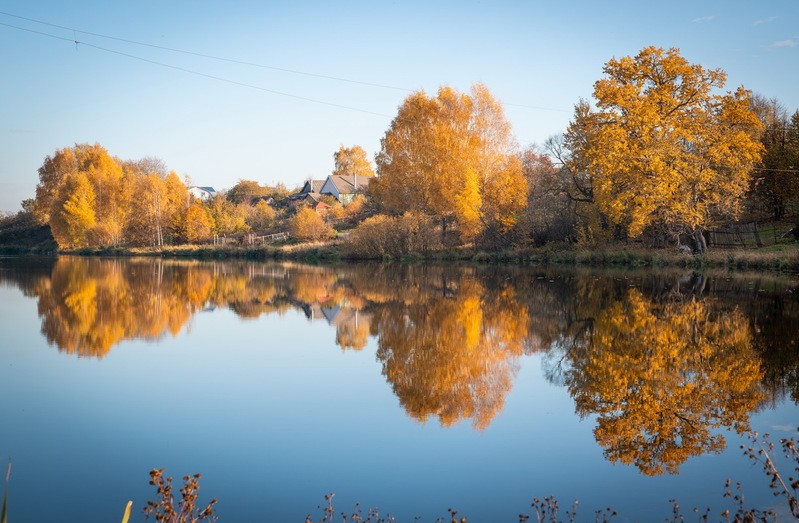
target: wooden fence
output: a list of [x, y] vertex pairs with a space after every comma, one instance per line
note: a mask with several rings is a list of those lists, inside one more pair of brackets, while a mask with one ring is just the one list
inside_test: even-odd
[[257, 243], [263, 244], [286, 240], [290, 237], [290, 232], [281, 232], [273, 234], [268, 235], [258, 236], [249, 233], [245, 239], [249, 245], [253, 245]]
[[720, 228], [706, 232], [706, 236], [709, 246], [735, 248], [755, 248], [772, 245], [780, 242], [781, 237], [787, 228], [783, 227], [782, 229], [772, 224], [764, 227], [759, 225], [755, 222], [741, 224], [733, 224]]
[[213, 240], [213, 245], [227, 245], [232, 243], [239, 244], [253, 245], [260, 244], [265, 245], [265, 244], [288, 239], [290, 236], [290, 232], [282, 232], [273, 234], [258, 236], [254, 234], [248, 234], [242, 237], [237, 236], [233, 237], [214, 235]]

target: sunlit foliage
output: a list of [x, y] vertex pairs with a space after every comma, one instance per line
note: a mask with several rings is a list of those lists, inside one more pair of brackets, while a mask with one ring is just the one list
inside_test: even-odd
[[[142, 245], [163, 245], [169, 240], [182, 239], [185, 226], [185, 211], [189, 202], [186, 187], [175, 173], [163, 174], [165, 168], [160, 160], [151, 158], [138, 161], [120, 162], [99, 145], [82, 144], [56, 151], [53, 157], [47, 157], [39, 172], [40, 182], [37, 188], [33, 211], [39, 221], [50, 225], [54, 237], [61, 248], [118, 246], [123, 244]], [[143, 171], [150, 166], [153, 170]]]
[[186, 227], [185, 234], [188, 241], [192, 243], [201, 243], [210, 240], [214, 232], [214, 220], [207, 208], [200, 203], [192, 203], [188, 209], [186, 215]]
[[301, 207], [292, 218], [290, 224], [290, 229], [293, 236], [300, 240], [308, 240], [313, 241], [331, 238], [336, 234], [332, 227], [316, 211], [309, 207]]
[[347, 241], [350, 251], [355, 254], [370, 257], [377, 257], [388, 255], [424, 254], [441, 247], [440, 235], [432, 218], [426, 215], [415, 213], [406, 213], [400, 216], [394, 217], [380, 214], [366, 219], [353, 230]]
[[504, 234], [513, 226], [526, 200], [527, 184], [521, 172], [521, 162], [515, 151], [515, 142], [501, 106], [484, 85], [474, 85], [469, 95], [443, 86], [435, 97], [428, 97], [424, 92], [416, 92], [406, 98], [381, 142], [381, 150], [377, 157], [378, 179], [370, 185], [370, 191], [377, 202], [386, 212], [396, 215], [409, 211], [431, 215], [442, 222], [443, 227], [452, 222], [463, 240], [470, 241], [487, 231], [492, 234]]
[[274, 224], [277, 212], [264, 200], [259, 200], [257, 204], [249, 207], [246, 211], [247, 212], [245, 220], [246, 225], [255, 231], [262, 231], [268, 229]]
[[719, 69], [707, 69], [684, 60], [677, 49], [665, 50], [648, 46], [635, 56], [611, 59], [604, 67], [605, 76], [595, 83], [596, 110], [588, 110], [585, 103], [578, 104], [570, 132], [579, 127], [582, 140], [572, 144], [592, 177], [594, 199], [602, 212], [614, 223], [622, 226], [632, 236], [637, 236], [652, 224], [663, 223], [692, 233], [713, 223], [714, 218], [736, 216], [742, 196], [748, 187], [751, 169], [760, 158], [761, 146], [758, 141], [761, 124], [749, 106], [749, 92], [741, 88], [725, 94], [716, 94], [715, 90], [724, 87], [726, 74]]
[[187, 188], [174, 172], [169, 173], [165, 178], [154, 172], [148, 174], [135, 177], [133, 183], [136, 196], [136, 212], [131, 212], [126, 227], [126, 239], [131, 243], [139, 245], [163, 245], [183, 231], [184, 226], [187, 195]]
[[352, 147], [346, 147], [342, 145], [337, 152], [333, 154], [335, 165], [332, 175], [349, 176], [374, 177], [375, 173], [364, 149], [356, 145]]

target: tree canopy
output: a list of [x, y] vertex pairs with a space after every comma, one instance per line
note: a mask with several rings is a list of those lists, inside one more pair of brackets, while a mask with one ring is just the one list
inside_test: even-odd
[[335, 166], [332, 175], [373, 177], [375, 174], [371, 164], [368, 159], [366, 151], [359, 146], [345, 147], [342, 145], [334, 155]]
[[614, 223], [620, 225], [632, 236], [637, 236], [652, 224], [660, 223], [692, 232], [707, 226], [718, 216], [733, 216], [738, 212], [741, 199], [748, 187], [752, 167], [759, 161], [762, 148], [758, 141], [761, 124], [750, 107], [750, 93], [742, 88], [723, 94], [715, 93], [725, 85], [726, 75], [721, 69], [707, 69], [689, 62], [676, 50], [647, 47], [635, 56], [611, 59], [604, 67], [605, 77], [595, 83], [596, 110], [590, 110], [585, 103], [578, 104], [568, 136], [576, 154], [584, 163], [592, 178], [593, 196], [600, 210]]
[[423, 91], [415, 92], [406, 98], [381, 142], [381, 150], [376, 159], [379, 177], [369, 188], [380, 207], [388, 213], [396, 215], [409, 211], [424, 213], [441, 219], [443, 224], [454, 221], [462, 239], [471, 241], [490, 227], [500, 233], [510, 231], [526, 201], [527, 188], [511, 129], [500, 104], [482, 84], [474, 85], [469, 94], [459, 92], [449, 87], [441, 87], [436, 97], [428, 97]]

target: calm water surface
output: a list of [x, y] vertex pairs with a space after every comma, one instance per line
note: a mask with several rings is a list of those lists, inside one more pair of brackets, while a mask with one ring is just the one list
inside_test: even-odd
[[201, 499], [219, 498], [218, 513], [222, 522], [301, 522], [309, 512], [318, 520], [324, 494], [335, 491], [336, 510], [351, 510], [355, 502], [397, 515], [400, 521], [433, 521], [454, 506], [472, 522], [516, 522], [535, 496], [556, 496], [565, 507], [580, 499], [579, 520], [593, 521], [594, 510], [610, 506], [621, 514], [614, 521], [663, 521], [672, 511], [668, 499], [677, 498], [690, 518], [691, 507], [728, 508], [722, 496], [727, 477], [744, 483], [748, 503], [764, 508], [775, 505], [762, 472], [740, 455], [741, 432], [749, 429], [781, 436], [795, 435], [799, 417], [799, 286], [790, 278], [691, 273], [561, 272], [520, 268], [354, 265], [331, 268], [281, 264], [61, 258], [55, 260], [0, 258], [0, 455], [13, 458], [8, 514], [12, 523], [118, 521], [127, 499], [134, 499], [136, 521], [152, 492], [147, 471], [158, 466], [176, 477], [201, 472]]

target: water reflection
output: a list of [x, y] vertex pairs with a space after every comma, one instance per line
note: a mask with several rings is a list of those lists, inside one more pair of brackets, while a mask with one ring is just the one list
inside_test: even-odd
[[21, 259], [0, 259], [0, 283], [16, 285], [37, 299], [43, 335], [62, 352], [99, 359], [127, 338], [153, 340], [178, 334], [199, 310], [225, 307], [245, 319], [300, 310], [311, 321], [326, 321], [335, 331], [335, 343], [343, 350], [362, 350], [374, 337], [383, 374], [408, 415], [418, 420], [437, 419], [444, 427], [468, 419], [476, 429], [485, 429], [502, 410], [524, 355], [543, 352], [547, 379], [568, 388], [580, 415], [597, 419], [594, 434], [609, 460], [634, 465], [647, 474], [675, 473], [690, 456], [723, 450], [726, 441], [719, 429], [747, 430], [750, 415], [765, 403], [790, 395], [795, 401], [799, 395], [799, 303], [796, 282], [682, 274], [601, 275], [594, 273], [552, 273], [518, 268], [356, 265], [328, 268], [299, 265], [63, 257], [51, 263]]
[[739, 309], [726, 310], [709, 300], [690, 299], [661, 303], [645, 298], [640, 291], [633, 289], [599, 313], [595, 318], [589, 342], [568, 353], [570, 368], [565, 379], [580, 415], [597, 414], [597, 424], [594, 434], [609, 460], [635, 464], [645, 474], [677, 473], [679, 467], [688, 457], [709, 452], [720, 452], [725, 447], [723, 435], [712, 431], [719, 427], [730, 427], [739, 432], [749, 430], [748, 416], [765, 397], [761, 382], [763, 375], [760, 361], [753, 349], [751, 328]]

